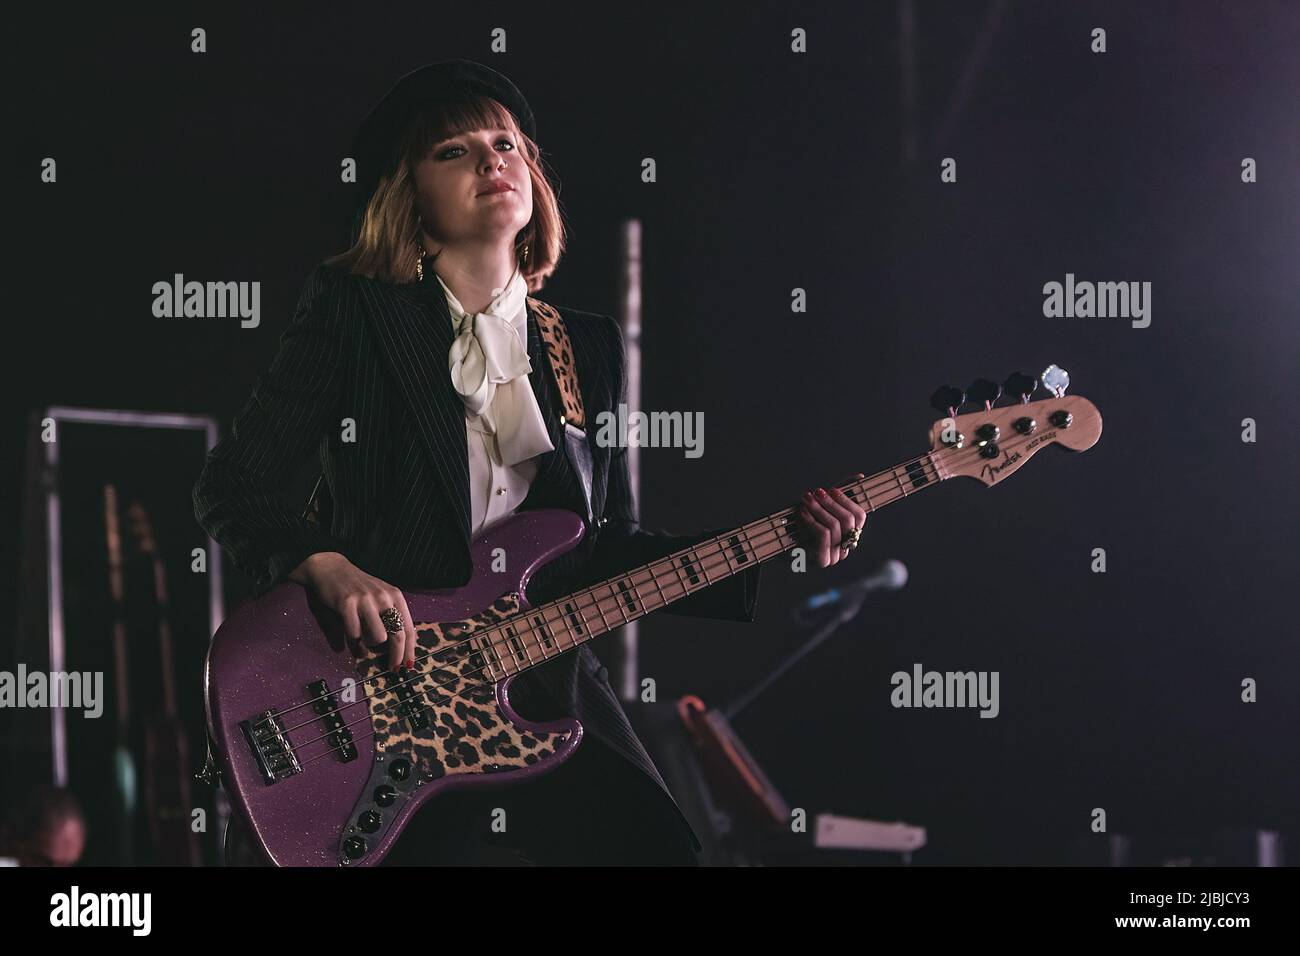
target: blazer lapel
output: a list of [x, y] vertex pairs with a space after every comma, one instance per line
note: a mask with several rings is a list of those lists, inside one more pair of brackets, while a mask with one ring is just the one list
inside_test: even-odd
[[427, 280], [418, 284], [386, 287], [397, 291], [390, 295], [379, 283], [361, 283], [362, 295], [369, 313], [373, 316], [382, 358], [413, 414], [421, 444], [450, 502], [465, 548], [470, 543], [470, 510], [467, 439], [463, 399], [453, 389], [448, 370], [448, 354], [454, 333], [447, 301], [436, 281]]

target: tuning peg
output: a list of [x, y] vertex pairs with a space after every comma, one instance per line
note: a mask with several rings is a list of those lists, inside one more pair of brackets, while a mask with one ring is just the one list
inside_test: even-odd
[[1001, 386], [988, 380], [978, 379], [968, 387], [966, 394], [969, 401], [982, 405], [986, 409], [991, 408], [993, 404], [1002, 393]]
[[1004, 394], [1018, 396], [1022, 403], [1028, 403], [1038, 386], [1038, 380], [1032, 377], [1019, 372], [1014, 372], [1003, 383]]
[[959, 389], [945, 385], [939, 387], [930, 399], [931, 406], [947, 416], [955, 417], [959, 408], [966, 401], [966, 395]]
[[1052, 363], [1045, 369], [1040, 377], [1043, 385], [1047, 389], [1057, 397], [1063, 397], [1070, 382], [1068, 373], [1063, 369]]

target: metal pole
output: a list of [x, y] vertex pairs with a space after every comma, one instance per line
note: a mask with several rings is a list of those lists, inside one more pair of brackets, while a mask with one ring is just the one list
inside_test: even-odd
[[[640, 219], [624, 220], [620, 233], [620, 249], [623, 266], [619, 286], [621, 324], [627, 353], [627, 398], [629, 415], [640, 407], [641, 378], [641, 244], [642, 232]], [[639, 695], [638, 640], [638, 621], [632, 621], [621, 628], [620, 640], [621, 658], [617, 663], [613, 685], [622, 700], [628, 702], [637, 700]], [[639, 497], [639, 448], [632, 443], [627, 451], [631, 490], [638, 517], [641, 513]]]

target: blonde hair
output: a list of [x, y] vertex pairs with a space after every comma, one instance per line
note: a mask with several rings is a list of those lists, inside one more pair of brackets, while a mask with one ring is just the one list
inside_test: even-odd
[[521, 271], [530, 292], [537, 292], [554, 271], [565, 249], [566, 229], [558, 199], [536, 143], [521, 131], [511, 112], [493, 98], [477, 96], [451, 104], [435, 106], [414, 116], [397, 144], [397, 163], [391, 175], [382, 175], [368, 201], [357, 237], [351, 249], [326, 259], [326, 264], [378, 280], [402, 284], [416, 281], [416, 260], [422, 249], [413, 175], [414, 166], [426, 156], [435, 144], [454, 136], [480, 129], [507, 129], [513, 132], [530, 175], [534, 214], [516, 238], [517, 255], [527, 243], [528, 254]]

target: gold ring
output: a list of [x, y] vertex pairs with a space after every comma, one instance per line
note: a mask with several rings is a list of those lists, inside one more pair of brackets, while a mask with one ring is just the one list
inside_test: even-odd
[[861, 529], [855, 528], [845, 535], [839, 546], [847, 552], [852, 551], [857, 545], [859, 541], [861, 533]]
[[387, 632], [391, 634], [401, 632], [404, 626], [402, 617], [399, 611], [396, 607], [391, 607], [380, 612], [379, 616]]

